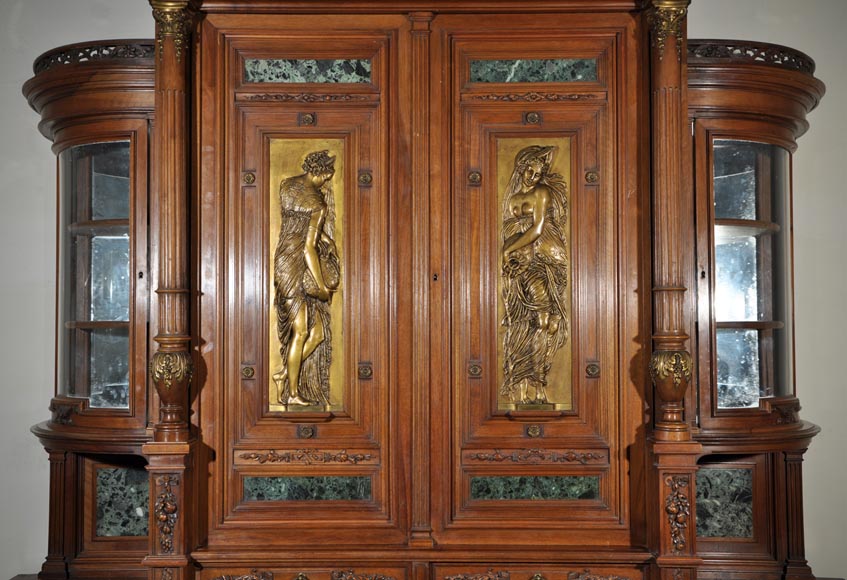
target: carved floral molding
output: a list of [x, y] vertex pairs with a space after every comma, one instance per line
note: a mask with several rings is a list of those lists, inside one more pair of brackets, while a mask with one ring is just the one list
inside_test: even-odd
[[374, 457], [370, 454], [351, 454], [344, 450], [334, 453], [312, 449], [302, 449], [280, 453], [274, 450], [263, 453], [249, 452], [238, 455], [241, 459], [258, 462], [259, 464], [272, 463], [298, 463], [309, 465], [316, 463], [344, 463], [357, 464], [364, 461], [369, 461]]
[[468, 458], [472, 460], [490, 462], [534, 463], [545, 462], [572, 463], [576, 462], [584, 464], [594, 461], [603, 461], [607, 458], [604, 453], [570, 451], [560, 453], [555, 451], [551, 452], [537, 448], [535, 449], [524, 449], [514, 450], [509, 453], [503, 453], [497, 448], [491, 452], [481, 452], [473, 454]]

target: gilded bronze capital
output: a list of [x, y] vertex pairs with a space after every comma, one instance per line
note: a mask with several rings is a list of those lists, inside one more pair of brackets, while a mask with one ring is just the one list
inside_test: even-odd
[[159, 58], [162, 59], [164, 54], [164, 40], [169, 37], [173, 39], [177, 61], [181, 63], [182, 51], [187, 45], [190, 32], [190, 24], [193, 14], [190, 8], [190, 0], [150, 0], [150, 4], [153, 10], [153, 16], [156, 23], [156, 37], [159, 53]]
[[687, 14], [687, 10], [690, 0], [653, 0], [648, 19], [653, 39], [653, 46], [658, 52], [659, 60], [663, 59], [667, 38], [674, 37], [677, 41], [677, 53], [678, 61], [681, 62], [682, 56], [682, 30]]

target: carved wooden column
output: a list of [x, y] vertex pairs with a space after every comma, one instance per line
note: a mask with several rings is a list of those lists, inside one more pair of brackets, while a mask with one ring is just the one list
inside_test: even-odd
[[155, 121], [152, 158], [155, 188], [152, 192], [158, 208], [158, 334], [154, 339], [158, 347], [150, 363], [151, 376], [159, 396], [159, 419], [154, 428], [154, 441], [141, 448], [147, 459], [150, 478], [150, 549], [144, 563], [149, 569], [149, 580], [181, 580], [194, 577], [189, 556], [191, 548], [188, 520], [193, 512], [190, 503], [192, 449], [188, 418], [189, 383], [192, 377], [193, 365], [190, 349], [189, 314], [189, 267], [188, 140], [189, 136], [188, 79], [194, 9], [192, 0], [150, 0], [156, 25]]
[[[415, 160], [412, 178], [413, 214], [421, 218], [414, 221], [413, 231], [414, 261], [413, 274], [415, 278], [413, 285], [416, 290], [414, 320], [417, 329], [429, 329], [430, 319], [430, 307], [428, 287], [431, 283], [428, 244], [430, 229], [429, 217], [430, 157], [429, 141], [430, 109], [430, 73], [429, 64], [431, 24], [434, 15], [430, 11], [409, 14], [412, 25], [411, 37], [412, 65], [411, 75], [412, 125], [411, 159]], [[430, 479], [431, 475], [430, 446], [430, 405], [432, 396], [430, 390], [430, 345], [428, 340], [416, 340], [413, 353], [413, 365], [415, 376], [413, 408], [417, 410], [413, 427], [412, 440], [414, 474], [412, 480], [413, 486], [419, 486], [417, 490], [413, 489], [411, 544], [416, 547], [429, 547], [433, 546], [431, 519]]]
[[687, 94], [685, 20], [689, 0], [654, 0], [648, 16], [651, 29], [653, 180], [653, 352], [650, 365], [659, 413], [656, 417], [655, 436], [657, 440], [683, 441], [690, 439], [690, 429], [683, 419], [683, 401], [692, 373], [692, 358], [685, 345], [687, 339], [684, 309], [685, 279], [682, 267], [687, 246], [683, 233], [683, 224], [688, 217], [682, 213], [682, 194], [687, 191], [686, 178], [690, 171], [690, 158], [685, 155], [687, 134]]
[[157, 59], [155, 86], [155, 110], [156, 118], [153, 141], [153, 162], [158, 190], [152, 193], [158, 197], [159, 215], [159, 285], [156, 292], [159, 305], [158, 316], [159, 333], [155, 338], [158, 348], [150, 363], [151, 374], [160, 398], [160, 416], [155, 428], [155, 441], [174, 442], [188, 440], [187, 408], [188, 404], [188, 388], [193, 368], [190, 350], [188, 267], [188, 124], [187, 87], [191, 13], [188, 0], [150, 0], [156, 22]]
[[663, 580], [695, 580], [701, 560], [696, 557], [695, 496], [696, 461], [702, 450], [699, 444], [691, 441], [690, 427], [684, 419], [684, 399], [692, 374], [692, 358], [686, 347], [686, 340], [684, 254], [687, 247], [684, 225], [691, 218], [683, 210], [690, 165], [687, 127], [686, 14], [690, 0], [652, 0], [648, 15], [651, 39], [652, 186], [653, 252], [653, 351], [650, 364], [650, 372], [655, 388], [654, 399], [657, 409], [651, 453], [654, 467], [650, 479], [650, 494], [653, 513], [652, 535], [656, 558], [657, 577]]

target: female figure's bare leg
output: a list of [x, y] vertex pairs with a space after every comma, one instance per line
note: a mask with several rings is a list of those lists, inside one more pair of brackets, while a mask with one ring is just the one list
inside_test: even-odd
[[320, 312], [314, 311], [315, 323], [303, 347], [302, 360], [306, 360], [324, 340], [325, 336], [322, 316]]
[[292, 334], [287, 355], [287, 365], [289, 388], [289, 396], [287, 401], [279, 401], [284, 404], [307, 405], [311, 403], [299, 396], [299, 379], [301, 367], [304, 356], [304, 347], [308, 337], [308, 319], [307, 308], [305, 304], [301, 304], [300, 308], [293, 318], [292, 325]]

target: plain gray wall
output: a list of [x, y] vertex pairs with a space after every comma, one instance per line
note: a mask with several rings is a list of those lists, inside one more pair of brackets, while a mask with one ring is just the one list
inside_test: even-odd
[[[0, 0], [0, 114], [3, 120], [0, 144], [0, 365], [0, 392], [4, 401], [0, 417], [0, 580], [39, 570], [46, 552], [49, 461], [41, 446], [29, 432], [29, 426], [46, 419], [53, 383], [55, 235], [55, 161], [48, 141], [37, 132], [38, 117], [27, 105], [19, 89], [31, 75], [31, 64], [40, 53], [63, 44], [105, 38], [151, 38], [154, 31], [147, 0]], [[810, 117], [811, 129], [800, 141], [794, 164], [796, 359], [798, 391], [804, 406], [802, 416], [824, 427], [807, 454], [804, 484], [807, 556], [818, 576], [847, 576], [847, 390], [844, 379], [847, 309], [842, 299], [847, 283], [847, 90], [847, 0], [694, 0], [689, 15], [689, 33], [692, 38], [737, 38], [781, 43], [808, 52], [818, 63], [818, 75], [828, 86], [822, 104]]]

